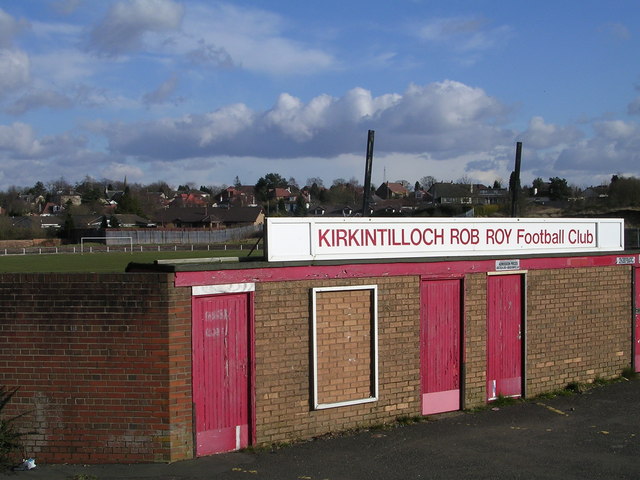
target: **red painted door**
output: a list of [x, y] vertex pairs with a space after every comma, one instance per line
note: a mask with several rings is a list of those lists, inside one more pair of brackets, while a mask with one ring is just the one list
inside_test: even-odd
[[492, 400], [501, 395], [512, 397], [520, 396], [522, 392], [522, 279], [520, 275], [500, 275], [488, 277], [487, 306], [487, 399]]
[[248, 446], [249, 440], [250, 411], [249, 406], [249, 373], [248, 300], [245, 294], [193, 297], [193, 396], [195, 420], [196, 455], [200, 456], [235, 450]]
[[634, 268], [634, 283], [635, 287], [634, 298], [634, 333], [633, 337], [634, 341], [633, 351], [634, 357], [634, 363], [633, 367], [635, 372], [640, 372], [640, 268]]
[[456, 410], [460, 409], [461, 312], [461, 279], [447, 279], [445, 280], [426, 280], [421, 282], [421, 372], [422, 394], [422, 414], [426, 415]]

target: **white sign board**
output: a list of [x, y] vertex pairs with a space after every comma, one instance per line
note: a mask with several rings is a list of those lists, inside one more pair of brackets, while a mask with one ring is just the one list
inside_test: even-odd
[[430, 218], [426, 219], [404, 218], [267, 218], [267, 261], [282, 261], [334, 260], [463, 256], [520, 256], [530, 254], [576, 253], [619, 251], [624, 249], [624, 219], [540, 218]]

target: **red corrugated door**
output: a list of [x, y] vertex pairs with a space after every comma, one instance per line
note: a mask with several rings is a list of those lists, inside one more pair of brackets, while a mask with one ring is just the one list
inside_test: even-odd
[[491, 400], [501, 396], [520, 396], [522, 391], [522, 278], [518, 275], [498, 275], [488, 277], [487, 306], [487, 399]]
[[193, 394], [196, 435], [196, 455], [200, 456], [235, 450], [248, 446], [250, 421], [248, 356], [249, 350], [248, 327], [248, 302], [246, 294], [234, 294], [197, 297], [193, 297]]
[[640, 268], [635, 268], [634, 271], [635, 299], [634, 297], [634, 333], [633, 337], [634, 341], [634, 372], [640, 372]]
[[421, 284], [421, 369], [422, 391], [422, 415], [452, 411], [460, 409], [461, 313], [461, 279], [447, 279], [445, 280], [424, 280]]

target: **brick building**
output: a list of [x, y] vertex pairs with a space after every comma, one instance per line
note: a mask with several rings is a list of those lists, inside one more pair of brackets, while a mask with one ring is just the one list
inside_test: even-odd
[[516, 259], [499, 255], [352, 260], [268, 261], [210, 264], [132, 264], [124, 274], [0, 274], [0, 384], [21, 387], [10, 409], [26, 413], [22, 427], [38, 433], [26, 437], [26, 453], [44, 462], [74, 462], [79, 463], [173, 461], [252, 445], [304, 439], [334, 431], [389, 422], [399, 417], [430, 414], [480, 406], [501, 395], [529, 397], [575, 383], [616, 376], [626, 367], [640, 367], [634, 346], [638, 339], [635, 311], [637, 252], [522, 254]]

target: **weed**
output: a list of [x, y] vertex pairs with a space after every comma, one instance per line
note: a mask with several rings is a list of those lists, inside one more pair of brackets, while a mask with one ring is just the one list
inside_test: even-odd
[[503, 406], [512, 405], [521, 401], [521, 399], [517, 397], [512, 397], [500, 395], [494, 400], [492, 401], [491, 402], [489, 406], [494, 407], [498, 407]]
[[401, 416], [397, 417], [396, 421], [398, 425], [408, 425], [425, 422], [427, 420], [426, 417], [417, 415], [412, 415], [414, 416]]
[[98, 477], [94, 475], [90, 474], [77, 474], [70, 477], [69, 476], [69, 480], [98, 480]]
[[11, 389], [4, 386], [0, 386], [0, 466], [5, 467], [10, 466], [12, 453], [22, 448], [21, 439], [25, 434], [18, 431], [15, 428], [14, 422], [24, 414], [11, 417], [6, 417], [3, 412], [7, 405], [18, 390], [18, 387]]
[[626, 367], [622, 370], [621, 377], [630, 380], [636, 379], [638, 377], [638, 373], [631, 367]]

